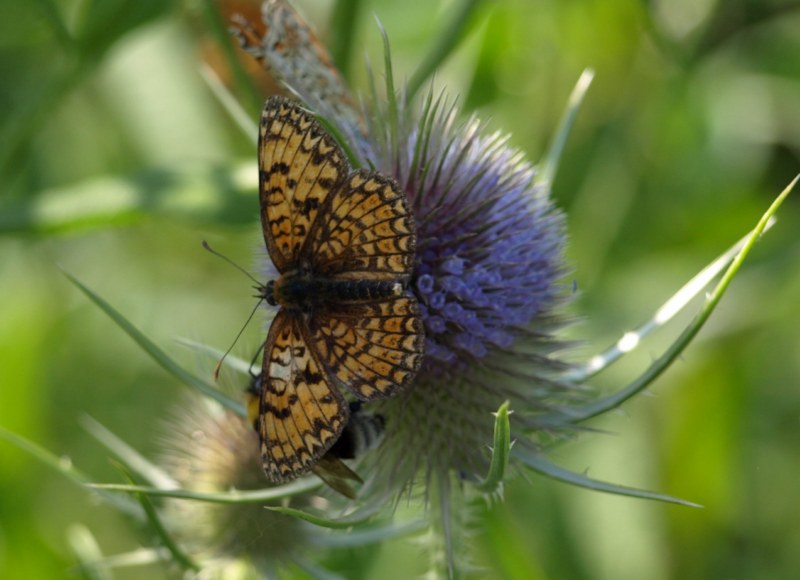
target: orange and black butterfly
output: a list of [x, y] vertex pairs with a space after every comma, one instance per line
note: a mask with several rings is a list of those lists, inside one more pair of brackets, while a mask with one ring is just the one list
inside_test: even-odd
[[340, 146], [303, 107], [284, 97], [272, 97], [267, 101], [261, 118], [259, 138], [259, 186], [262, 224], [267, 250], [281, 277], [258, 288], [265, 302], [280, 307], [272, 322], [264, 348], [261, 387], [255, 428], [259, 432], [264, 471], [273, 483], [287, 482], [309, 471], [336, 442], [349, 420], [349, 405], [338, 388], [343, 387], [363, 401], [389, 397], [410, 384], [422, 362], [424, 337], [419, 305], [406, 287], [412, 273], [415, 257], [415, 226], [406, 197], [394, 180], [380, 173], [351, 169]]

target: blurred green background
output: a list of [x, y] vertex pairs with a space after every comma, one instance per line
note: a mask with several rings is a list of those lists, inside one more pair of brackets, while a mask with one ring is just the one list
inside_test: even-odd
[[[222, 60], [207, 2], [0, 0], [0, 425], [70, 460], [101, 482], [117, 479], [106, 452], [81, 428], [81, 418], [90, 414], [147, 456], [157, 456], [170, 405], [185, 388], [159, 368], [59, 273], [61, 267], [93, 288], [167, 351], [200, 374], [210, 364], [173, 342], [184, 336], [225, 349], [252, 307], [250, 282], [199, 247], [203, 238], [249, 268], [261, 243], [257, 220], [255, 147], [226, 114], [201, 77], [201, 63]], [[545, 152], [574, 83], [586, 66], [597, 73], [568, 143], [553, 192], [568, 217], [571, 239], [569, 254], [580, 296], [570, 309], [582, 319], [567, 334], [583, 341], [573, 357], [581, 361], [648, 317], [681, 284], [753, 226], [774, 197], [800, 169], [800, 2], [782, 1], [499, 0], [478, 5], [460, 47], [436, 76], [436, 83], [504, 132], [535, 161]], [[797, 194], [784, 205], [775, 228], [759, 243], [709, 324], [680, 360], [644, 395], [590, 425], [605, 433], [588, 433], [554, 451], [553, 461], [596, 478], [667, 493], [704, 505], [695, 509], [598, 494], [535, 477], [508, 486], [505, 503], [489, 510], [473, 558], [487, 567], [484, 577], [619, 579], [797, 578], [800, 571], [800, 211]], [[65, 576], [75, 564], [67, 539], [84, 525], [95, 534], [105, 555], [128, 551], [153, 540], [123, 517], [0, 439], [0, 578], [53, 578]], [[376, 64], [383, 59], [373, 11], [389, 33], [398, 80], [411, 75], [455, 7], [455, 2], [373, 0], [364, 4], [355, 26], [354, 56], [349, 63], [356, 86], [364, 87], [363, 54]], [[684, 316], [595, 382], [599, 389], [619, 389], [645, 367], [689, 319]], [[386, 545], [363, 577], [402, 577], [426, 570], [416, 545], [400, 540]], [[325, 39], [333, 3], [307, 0], [296, 3]], [[167, 567], [122, 570], [117, 577], [170, 576]], [[257, 346], [262, 329], [254, 324], [242, 345]], [[243, 103], [255, 121], [259, 103], [242, 94]]]

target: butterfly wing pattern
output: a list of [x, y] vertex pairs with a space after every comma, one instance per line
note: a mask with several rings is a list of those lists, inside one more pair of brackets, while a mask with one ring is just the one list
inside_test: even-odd
[[265, 472], [272, 482], [286, 482], [310, 470], [339, 437], [349, 418], [348, 404], [338, 387], [345, 387], [362, 401], [388, 397], [410, 384], [422, 361], [424, 337], [418, 302], [405, 288], [413, 271], [415, 246], [414, 223], [404, 194], [393, 180], [377, 172], [352, 171], [341, 148], [311, 114], [289, 99], [274, 96], [267, 101], [261, 119], [259, 145], [259, 177], [262, 224], [267, 250], [282, 278], [261, 288], [267, 301], [281, 306], [271, 325], [265, 347], [259, 413], [257, 423]]

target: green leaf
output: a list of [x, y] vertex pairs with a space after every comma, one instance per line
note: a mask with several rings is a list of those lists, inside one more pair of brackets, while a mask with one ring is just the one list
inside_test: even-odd
[[151, 341], [107, 302], [67, 272], [63, 272], [68, 279], [98, 306], [148, 354], [163, 368], [182, 382], [241, 416], [246, 418], [246, 410], [243, 404], [227, 396], [208, 383], [185, 370]]
[[563, 420], [573, 422], [580, 422], [599, 415], [617, 407], [647, 387], [677, 359], [703, 326], [718, 304], [734, 277], [738, 272], [748, 254], [800, 177], [799, 174], [781, 193], [762, 216], [745, 243], [716, 286], [706, 299], [705, 303], [700, 312], [663, 354], [659, 357], [635, 380], [619, 391], [582, 406], [571, 407], [569, 414], [543, 416], [543, 420]]
[[84, 428], [119, 459], [127, 469], [144, 477], [148, 483], [161, 488], [176, 488], [178, 484], [166, 472], [143, 456], [93, 418], [87, 415], [82, 418]]
[[502, 495], [503, 483], [511, 448], [511, 433], [509, 417], [509, 401], [505, 401], [495, 414], [494, 438], [491, 461], [487, 477], [476, 487], [483, 493]]
[[[560, 380], [582, 382], [606, 369], [626, 354], [631, 352], [641, 344], [643, 339], [657, 329], [663, 326], [679, 313], [723, 271], [733, 261], [752, 235], [752, 231], [694, 276], [657, 309], [653, 317], [635, 329], [626, 332], [611, 346], [601, 353], [594, 356], [586, 363], [560, 375]], [[767, 223], [767, 230], [774, 224], [775, 217]]]
[[462, 0], [460, 4], [455, 8], [450, 21], [442, 26], [437, 27], [434, 43], [408, 82], [407, 93], [409, 102], [447, 58], [453, 52], [463, 39], [472, 17], [481, 2], [480, 0]]
[[393, 523], [366, 528], [360, 528], [344, 534], [332, 534], [326, 535], [316, 540], [316, 544], [330, 548], [357, 548], [369, 544], [374, 544], [416, 533], [428, 528], [428, 522], [423, 519], [417, 519], [399, 524]]
[[112, 576], [105, 567], [96, 563], [102, 560], [103, 556], [99, 545], [96, 539], [88, 528], [80, 524], [72, 524], [67, 531], [67, 540], [70, 547], [77, 560], [77, 573], [86, 580], [112, 580]]
[[[161, 522], [156, 510], [149, 498], [146, 494], [135, 494], [141, 505], [145, 513], [148, 522], [151, 528], [156, 534], [161, 544], [168, 550], [172, 557], [172, 561], [176, 562], [184, 571], [190, 571], [198, 572], [202, 569], [198, 564], [193, 561], [173, 539]], [[133, 479], [126, 470], [122, 468], [123, 473], [125, 477], [129, 482], [133, 483]]]
[[537, 182], [549, 190], [552, 186], [553, 181], [560, 162], [561, 155], [575, 119], [594, 76], [594, 71], [588, 68], [583, 71], [571, 93], [565, 112], [560, 121], [555, 137], [541, 166], [537, 178]]
[[86, 484], [93, 489], [108, 491], [116, 491], [130, 493], [143, 493], [152, 496], [156, 496], [224, 504], [235, 504], [264, 503], [304, 494], [319, 488], [323, 484], [314, 478], [304, 478], [288, 484], [267, 489], [243, 491], [233, 490], [222, 492], [198, 492], [180, 489], [165, 489], [143, 486], [123, 484]]
[[690, 507], [703, 507], [698, 504], [663, 494], [599, 481], [557, 466], [541, 456], [516, 449], [512, 452], [516, 459], [533, 470], [553, 479], [595, 491], [643, 499], [653, 500], [677, 504]]
[[350, 66], [352, 61], [353, 49], [356, 44], [356, 29], [363, 4], [363, 0], [340, 0], [335, 3], [331, 19], [329, 49], [333, 62], [344, 79], [350, 79]]
[[[71, 481], [83, 487], [91, 486], [89, 477], [73, 466], [72, 461], [67, 457], [59, 457], [27, 439], [0, 426], [0, 437], [20, 449], [26, 452], [48, 467], [61, 474]], [[125, 513], [136, 516], [141, 515], [135, 505], [127, 501], [123, 501], [111, 494], [101, 492], [101, 495], [113, 505]]]
[[326, 518], [294, 508], [279, 506], [265, 506], [266, 509], [303, 520], [317, 526], [332, 529], [347, 529], [367, 522], [371, 518], [357, 518], [353, 519], [345, 517], [337, 519]]

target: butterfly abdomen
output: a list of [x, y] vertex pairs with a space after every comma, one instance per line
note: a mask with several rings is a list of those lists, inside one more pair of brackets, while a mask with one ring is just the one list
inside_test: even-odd
[[403, 284], [396, 280], [344, 279], [317, 278], [313, 276], [294, 273], [287, 273], [273, 283], [265, 286], [269, 293], [265, 297], [269, 303], [283, 306], [287, 308], [305, 311], [309, 310], [320, 304], [361, 302], [376, 301], [399, 296], [403, 293]]

